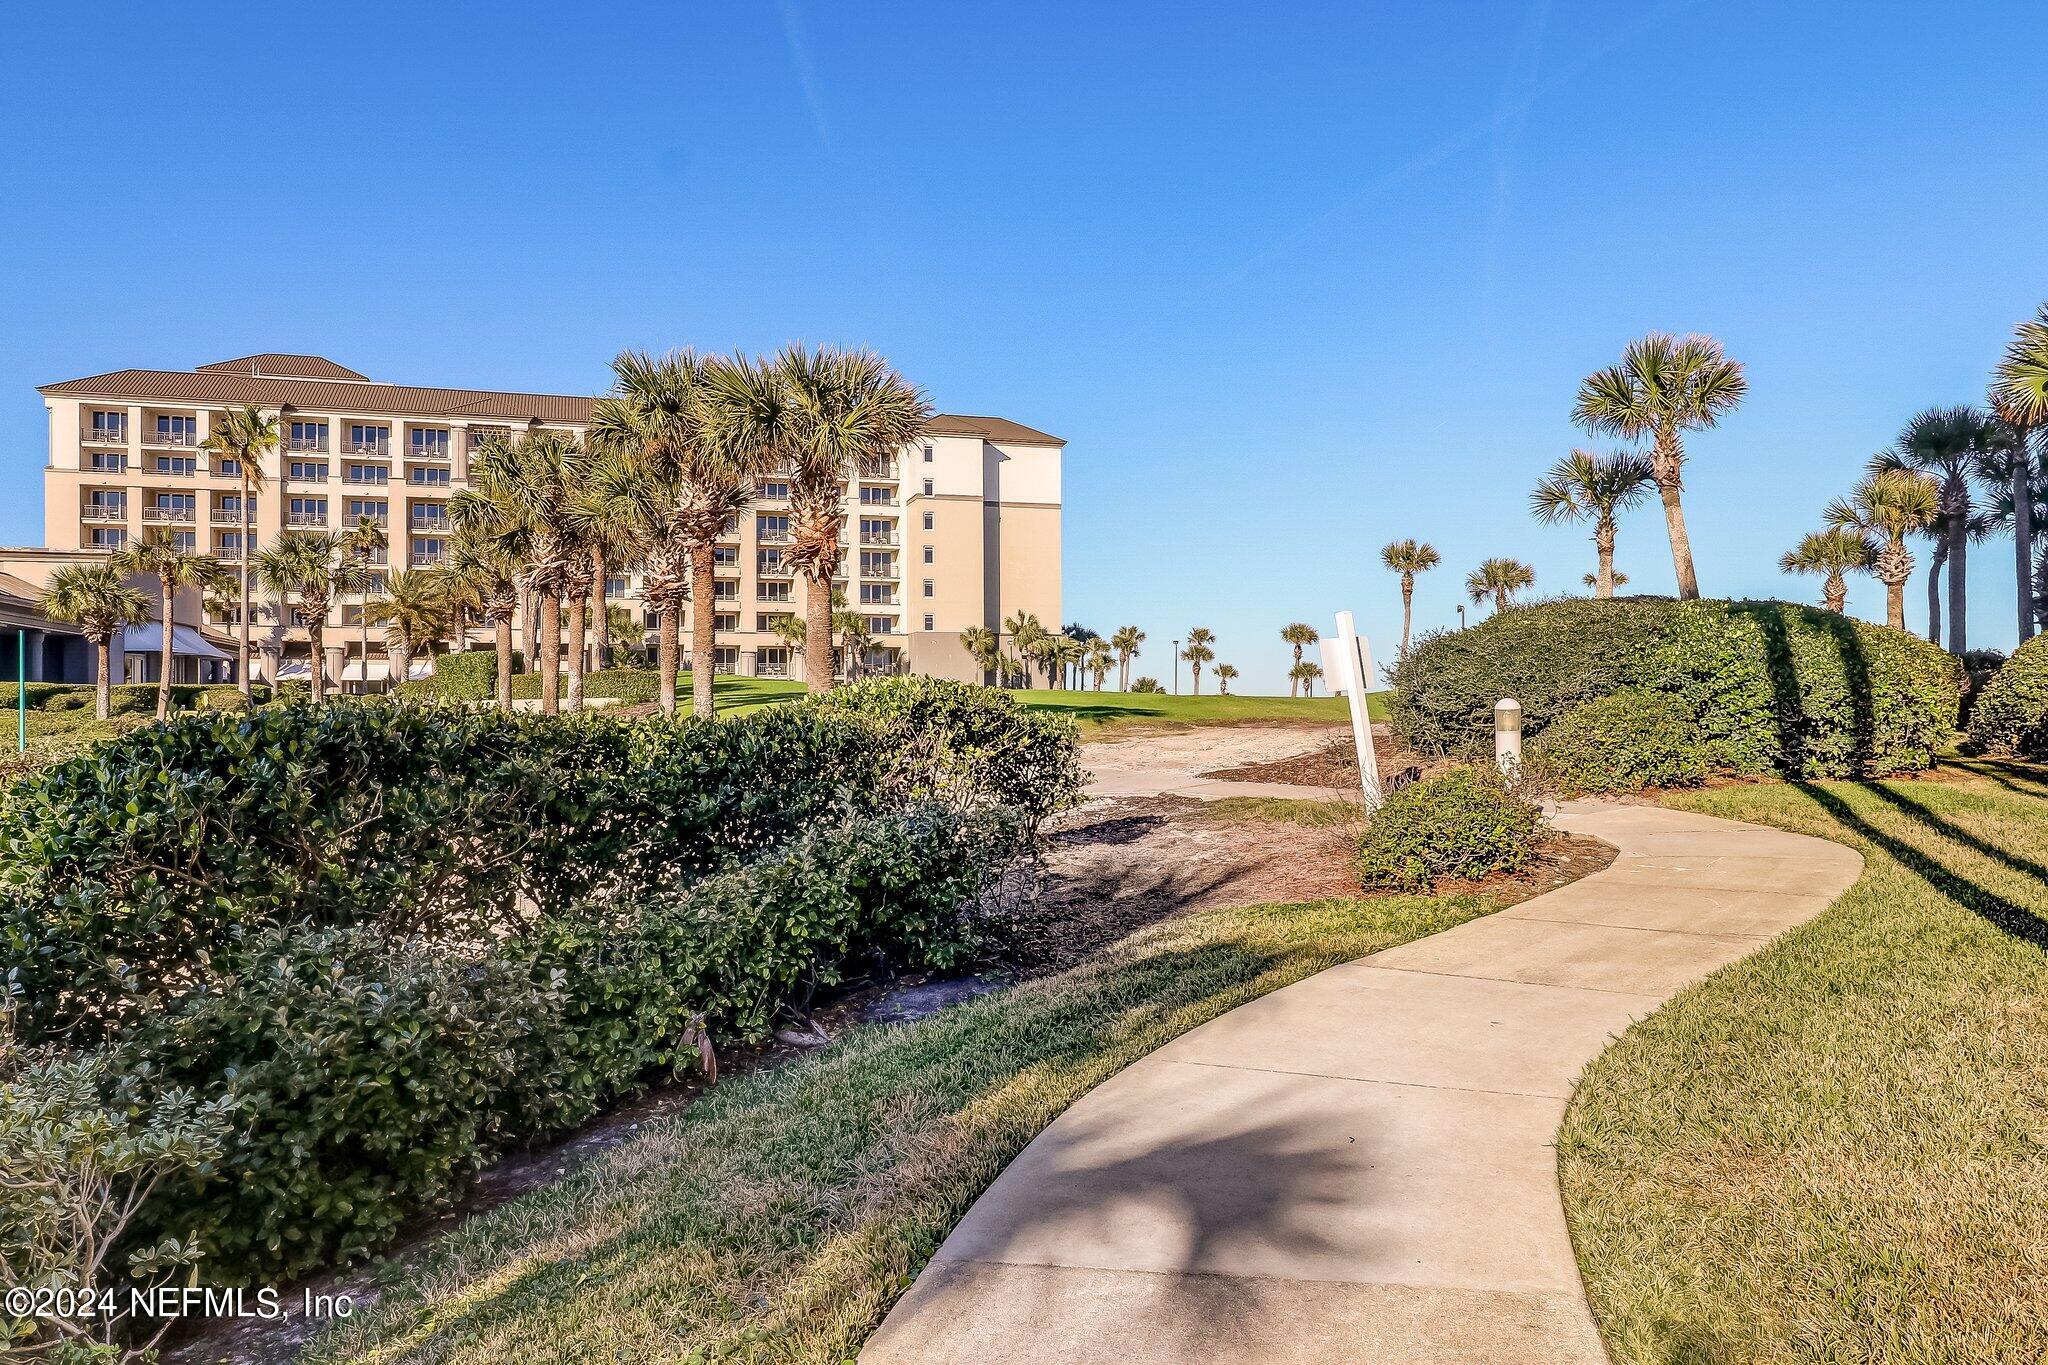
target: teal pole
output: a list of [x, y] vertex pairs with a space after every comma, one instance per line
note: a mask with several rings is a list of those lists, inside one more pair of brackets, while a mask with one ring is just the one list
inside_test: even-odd
[[25, 647], [26, 631], [17, 631], [17, 699], [18, 721], [18, 752], [26, 752], [26, 708]]

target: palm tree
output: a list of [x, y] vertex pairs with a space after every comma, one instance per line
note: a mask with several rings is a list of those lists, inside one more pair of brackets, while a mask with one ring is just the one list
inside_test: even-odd
[[1018, 657], [1023, 661], [1040, 662], [1040, 651], [1049, 634], [1036, 615], [1019, 609], [1002, 622], [1002, 631], [1009, 637]]
[[1001, 654], [1000, 639], [994, 631], [984, 626], [971, 626], [962, 631], [960, 637], [961, 644], [985, 676], [998, 668]]
[[[474, 610], [482, 614], [493, 629], [495, 655], [495, 696], [501, 710], [512, 710], [513, 619], [519, 606], [518, 578], [519, 566], [494, 540], [466, 535], [457, 535], [444, 582], [452, 611]], [[410, 662], [409, 656], [404, 671], [394, 669], [393, 677], [405, 682]]]
[[1480, 567], [1468, 574], [1465, 584], [1466, 591], [1475, 604], [1483, 602], [1489, 594], [1494, 598], [1496, 613], [1510, 606], [1513, 593], [1533, 585], [1534, 571], [1514, 559], [1494, 558], [1484, 561]]
[[1117, 654], [1119, 674], [1119, 691], [1128, 691], [1130, 661], [1140, 653], [1140, 648], [1147, 635], [1135, 626], [1126, 626], [1118, 629], [1110, 638], [1110, 644]]
[[1316, 680], [1323, 676], [1319, 664], [1307, 660], [1294, 665], [1289, 674], [1291, 684], [1300, 684], [1305, 696], [1313, 697], [1313, 690]]
[[298, 609], [305, 617], [309, 640], [311, 697], [315, 703], [323, 701], [325, 696], [324, 645], [325, 619], [331, 603], [338, 560], [338, 536], [306, 532], [286, 532], [257, 556], [256, 571], [261, 585]]
[[1228, 695], [1229, 683], [1239, 676], [1239, 672], [1232, 664], [1224, 663], [1216, 666], [1214, 674], [1218, 681], [1219, 691], [1221, 695]]
[[[1284, 627], [1280, 633], [1283, 641], [1292, 647], [1292, 663], [1297, 665], [1302, 661], [1304, 648], [1319, 641], [1319, 632], [1308, 623], [1294, 622]], [[1296, 695], [1298, 686], [1290, 672], [1290, 696]]]
[[[1615, 571], [1610, 576], [1611, 585], [1616, 588], [1628, 585], [1631, 580], [1625, 572]], [[1582, 584], [1589, 588], [1597, 587], [1599, 580], [1598, 575], [1591, 573], [1582, 574], [1581, 580]]]
[[542, 429], [514, 442], [495, 440], [487, 443], [472, 466], [472, 487], [455, 495], [450, 511], [457, 531], [474, 539], [488, 539], [522, 564], [526, 591], [539, 597], [537, 648], [540, 672], [540, 710], [545, 714], [560, 713], [561, 601], [574, 564], [588, 559], [578, 534], [579, 502], [591, 462], [582, 445], [568, 433]]
[[161, 613], [160, 646], [161, 651], [156, 716], [161, 721], [169, 716], [173, 667], [173, 608], [175, 595], [180, 588], [220, 589], [229, 581], [225, 570], [214, 558], [182, 549], [175, 534], [162, 528], [151, 528], [139, 539], [111, 556], [108, 564], [120, 575], [142, 574], [154, 577], [159, 584]]
[[236, 463], [240, 492], [238, 503], [239, 522], [238, 553], [238, 682], [245, 699], [252, 696], [250, 625], [252, 584], [253, 497], [264, 488], [263, 457], [279, 446], [279, 419], [265, 415], [252, 404], [226, 410], [215, 420], [204, 444], [207, 448]]
[[2020, 642], [2028, 640], [2035, 632], [2032, 605], [2032, 537], [2031, 500], [2025, 493], [2037, 469], [2029, 451], [2034, 436], [2048, 428], [2048, 304], [2044, 304], [2034, 319], [2020, 323], [1995, 372], [1992, 407], [2012, 428], [2015, 448], [2009, 496], [2013, 499], [2017, 565], [2020, 585]]
[[1613, 560], [1616, 537], [1616, 513], [1641, 501], [1655, 481], [1649, 460], [1634, 452], [1615, 452], [1604, 457], [1575, 448], [1568, 456], [1558, 461], [1530, 494], [1531, 512], [1541, 523], [1554, 524], [1592, 519], [1598, 566], [1594, 584], [1596, 598], [1607, 599], [1613, 596]]
[[1052, 687], [1066, 687], [1071, 680], [1067, 675], [1070, 668], [1079, 663], [1085, 652], [1084, 643], [1070, 635], [1063, 633], [1049, 636], [1040, 645], [1041, 660], [1047, 670], [1048, 685]]
[[1931, 478], [1910, 470], [1886, 469], [1867, 475], [1846, 498], [1832, 502], [1824, 514], [1831, 527], [1868, 532], [1881, 541], [1873, 562], [1873, 573], [1887, 588], [1887, 625], [1904, 630], [1903, 588], [1913, 569], [1912, 556], [1905, 543], [1908, 536], [1933, 524], [1942, 512], [1940, 489]]
[[[360, 568], [361, 574], [352, 576], [361, 580], [361, 591], [366, 591], [373, 580], [372, 558], [389, 547], [386, 529], [374, 518], [366, 515], [359, 518], [355, 526], [342, 534], [343, 554]], [[369, 692], [369, 621], [364, 614], [359, 619], [362, 684], [364, 693]]]
[[1093, 677], [1094, 690], [1099, 692], [1103, 690], [1107, 675], [1116, 663], [1116, 655], [1109, 642], [1098, 636], [1087, 642], [1081, 666]]
[[1192, 694], [1198, 696], [1202, 665], [1214, 658], [1213, 645], [1216, 637], [1209, 629], [1198, 627], [1190, 630], [1180, 657], [1190, 664], [1192, 673]]
[[1573, 418], [1591, 432], [1636, 440], [1652, 438], [1651, 470], [1663, 502], [1680, 599], [1698, 599], [1699, 590], [1681, 504], [1684, 455], [1681, 432], [1711, 428], [1746, 395], [1747, 384], [1740, 364], [1726, 359], [1719, 341], [1707, 336], [1674, 337], [1664, 333], [1653, 333], [1629, 344], [1620, 364], [1589, 376], [1581, 386]]
[[[391, 573], [384, 594], [365, 602], [364, 619], [385, 627], [387, 648], [391, 656], [395, 678], [409, 676], [410, 662], [421, 647], [445, 634], [455, 613], [462, 609], [447, 572], [429, 569]], [[501, 675], [500, 685], [509, 692], [509, 678]]]
[[1970, 483], [1990, 460], [1996, 460], [2002, 436], [1989, 414], [1969, 406], [1925, 409], [1910, 420], [1893, 447], [1872, 458], [1871, 470], [1902, 469], [1917, 471], [1935, 479], [1942, 499], [1936, 566], [1929, 570], [1929, 639], [1938, 641], [1940, 633], [1939, 564], [1946, 563], [1948, 572], [1948, 649], [1959, 655], [1966, 649], [1966, 560], [1973, 510]]
[[1403, 606], [1403, 628], [1400, 654], [1405, 657], [1409, 647], [1412, 618], [1412, 600], [1416, 574], [1430, 570], [1440, 562], [1440, 556], [1433, 546], [1410, 538], [1388, 543], [1382, 550], [1383, 565], [1400, 574]]
[[149, 621], [150, 603], [144, 594], [126, 585], [123, 572], [107, 562], [64, 565], [54, 573], [40, 601], [40, 610], [52, 619], [78, 624], [81, 633], [96, 652], [96, 717], [104, 721], [110, 717], [111, 685], [111, 639], [125, 627]]
[[770, 623], [770, 632], [800, 660], [805, 654], [807, 642], [807, 626], [803, 618], [794, 614], [785, 613], [775, 616]]
[[1845, 575], [1849, 570], [1867, 572], [1874, 568], [1879, 549], [1876, 539], [1852, 527], [1834, 526], [1829, 529], [1805, 536], [1795, 549], [1781, 556], [1780, 567], [1784, 572], [1823, 575], [1823, 605], [1826, 610], [1839, 614], [1846, 612], [1847, 585]]
[[820, 694], [832, 687], [830, 592], [843, 556], [844, 483], [864, 462], [889, 459], [923, 432], [933, 413], [923, 395], [874, 354], [790, 346], [771, 361], [713, 361], [705, 366], [708, 423], [717, 447], [747, 469], [787, 467], [791, 470], [791, 546], [785, 559], [805, 580], [805, 616], [809, 644], [804, 661], [809, 691]]

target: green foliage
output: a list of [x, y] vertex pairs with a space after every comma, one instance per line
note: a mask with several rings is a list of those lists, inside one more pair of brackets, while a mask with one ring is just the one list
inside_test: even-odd
[[2048, 636], [2037, 636], [2023, 644], [1979, 690], [1967, 724], [1967, 738], [1972, 750], [2035, 758], [2048, 757]]
[[1166, 690], [1162, 684], [1156, 679], [1148, 676], [1140, 676], [1133, 681], [1129, 690], [1134, 693], [1147, 694], [1164, 694]]
[[1582, 703], [1628, 687], [1667, 692], [1684, 699], [1714, 765], [1745, 773], [1816, 777], [1870, 776], [1929, 766], [1955, 724], [1961, 679], [1955, 662], [1939, 648], [1900, 632], [1814, 609], [1775, 602], [1670, 601], [1638, 598], [1609, 601], [1566, 599], [1510, 609], [1467, 631], [1426, 636], [1394, 670], [1393, 725], [1405, 740], [1426, 752], [1477, 754], [1491, 744], [1492, 705], [1503, 696], [1520, 700], [1529, 739]]
[[1626, 688], [1580, 704], [1550, 725], [1527, 748], [1529, 775], [1567, 795], [1629, 791], [1650, 787], [1696, 786], [1710, 770], [1710, 754], [1700, 738], [1690, 706], [1677, 695], [1638, 688]]
[[1474, 879], [1519, 869], [1531, 860], [1543, 822], [1539, 808], [1518, 793], [1493, 767], [1471, 764], [1389, 793], [1361, 837], [1357, 867], [1361, 883], [1367, 887], [1421, 892], [1429, 890], [1441, 877]]
[[[433, 673], [427, 678], [400, 684], [409, 694], [455, 701], [489, 700], [495, 695], [497, 658], [496, 650], [471, 650], [466, 652], [437, 656]], [[521, 658], [515, 651], [513, 665], [515, 676], [521, 672]]]

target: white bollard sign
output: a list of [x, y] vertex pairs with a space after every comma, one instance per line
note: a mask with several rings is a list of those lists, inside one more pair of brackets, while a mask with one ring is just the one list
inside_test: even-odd
[[1323, 671], [1332, 692], [1347, 696], [1365, 807], [1376, 810], [1383, 798], [1379, 780], [1366, 693], [1371, 690], [1373, 671], [1368, 642], [1356, 633], [1353, 612], [1346, 611], [1336, 614], [1336, 637], [1320, 641]]

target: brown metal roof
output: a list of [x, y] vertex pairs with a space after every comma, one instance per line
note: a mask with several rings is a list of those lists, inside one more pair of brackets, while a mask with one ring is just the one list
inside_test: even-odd
[[367, 376], [341, 366], [323, 357], [283, 353], [264, 353], [230, 360], [210, 363], [196, 367], [199, 372], [219, 372], [268, 377], [367, 381]]
[[[40, 386], [43, 395], [136, 402], [211, 405], [255, 404], [262, 407], [369, 416], [388, 415], [456, 420], [538, 421], [544, 423], [587, 424], [594, 400], [590, 397], [406, 386], [373, 382], [319, 357], [261, 355], [203, 366], [194, 371], [126, 370]], [[934, 417], [928, 429], [935, 435], [970, 436], [1005, 444], [1064, 446], [1064, 440], [1004, 418], [942, 414]], [[319, 366], [335, 372], [328, 377], [280, 377], [267, 371], [275, 364], [297, 365], [308, 373]]]

